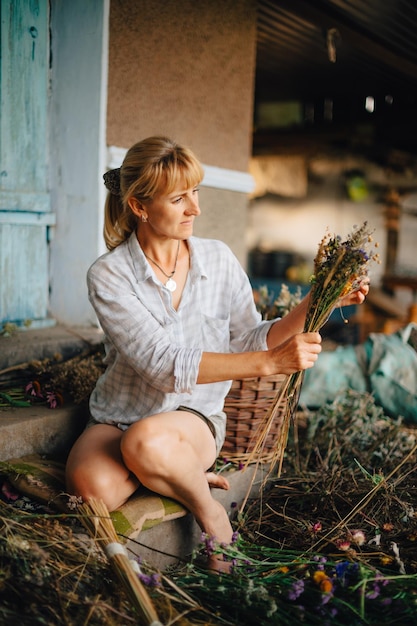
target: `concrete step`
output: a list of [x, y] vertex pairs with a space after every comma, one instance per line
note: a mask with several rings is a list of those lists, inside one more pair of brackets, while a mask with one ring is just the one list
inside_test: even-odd
[[103, 335], [100, 329], [93, 327], [70, 327], [58, 325], [53, 327], [41, 329], [11, 331], [11, 335], [0, 335], [0, 374], [6, 369], [35, 360], [42, 360], [46, 358], [52, 358], [59, 353], [65, 360], [101, 343]]
[[76, 405], [71, 405], [55, 409], [50, 409], [44, 405], [22, 408], [0, 409], [0, 457], [1, 461], [37, 453], [51, 455], [63, 461], [67, 456], [72, 444], [83, 429], [86, 417], [86, 409]]

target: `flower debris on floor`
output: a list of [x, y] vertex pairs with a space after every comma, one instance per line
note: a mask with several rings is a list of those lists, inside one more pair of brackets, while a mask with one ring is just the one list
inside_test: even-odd
[[11, 407], [26, 407], [36, 404], [44, 404], [53, 409], [68, 401], [80, 404], [87, 402], [90, 394], [95, 385], [98, 378], [104, 371], [105, 367], [103, 363], [104, 351], [104, 346], [100, 346], [85, 351], [64, 361], [61, 354], [57, 354], [52, 358], [48, 358], [41, 360], [35, 360], [0, 371], [0, 408], [7, 409]]
[[[251, 500], [248, 506], [234, 521], [237, 541], [226, 551], [234, 564], [232, 576], [220, 576], [204, 571], [199, 553], [188, 563], [162, 574], [141, 563], [141, 575], [163, 624], [223, 624], [231, 626], [314, 624], [397, 624], [404, 626], [415, 623], [417, 612], [417, 517], [414, 511], [416, 497], [415, 472], [417, 431], [386, 417], [368, 394], [346, 392], [318, 411], [297, 419], [289, 441], [281, 477], [271, 480], [261, 499]], [[37, 507], [19, 496], [3, 481], [0, 509], [0, 622], [10, 624], [74, 624], [108, 624], [118, 626], [141, 623], [103, 556], [83, 530], [78, 513], [63, 515]], [[206, 538], [202, 544], [203, 552], [225, 549]]]

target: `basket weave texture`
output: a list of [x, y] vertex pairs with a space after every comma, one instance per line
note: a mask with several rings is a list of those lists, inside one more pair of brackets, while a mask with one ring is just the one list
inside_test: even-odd
[[[255, 437], [257, 429], [274, 399], [287, 377], [281, 374], [267, 377], [234, 380], [225, 401], [224, 410], [227, 416], [226, 431], [226, 436], [222, 451], [222, 455], [244, 455], [250, 453], [256, 441]], [[284, 399], [272, 426], [265, 443], [264, 450], [265, 455], [272, 450], [281, 426], [282, 421], [279, 417], [284, 414], [285, 403]]]

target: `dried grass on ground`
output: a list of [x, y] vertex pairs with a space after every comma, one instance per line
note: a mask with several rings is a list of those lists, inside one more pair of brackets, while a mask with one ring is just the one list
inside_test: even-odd
[[[253, 502], [245, 516], [245, 532], [254, 542], [274, 542], [277, 548], [293, 549], [305, 552], [318, 551], [325, 553], [345, 552], [347, 557], [378, 565], [391, 565], [397, 573], [400, 568], [393, 549], [393, 544], [399, 547], [400, 559], [408, 573], [417, 572], [417, 498], [416, 461], [417, 428], [408, 427], [385, 416], [370, 395], [349, 391], [340, 395], [334, 402], [309, 415], [298, 415], [298, 424], [288, 448], [283, 477], [271, 481], [270, 488], [261, 501]], [[352, 537], [357, 530], [361, 532], [359, 544]]]
[[[197, 555], [190, 563], [164, 574], [142, 564], [142, 577], [163, 624], [194, 625], [264, 626], [301, 624], [402, 625], [415, 624], [417, 617], [417, 516], [415, 509], [417, 490], [415, 475], [417, 431], [385, 416], [370, 395], [346, 392], [317, 412], [298, 416], [288, 444], [281, 477], [271, 479], [261, 498], [251, 501], [233, 524], [242, 537], [227, 553], [235, 565], [232, 576], [218, 576], [204, 570]], [[123, 626], [142, 623], [101, 552], [86, 534], [78, 514], [63, 515], [39, 506], [25, 498], [18, 498], [14, 504], [4, 480], [0, 505], [0, 624], [14, 625]], [[205, 550], [223, 549], [206, 541]]]

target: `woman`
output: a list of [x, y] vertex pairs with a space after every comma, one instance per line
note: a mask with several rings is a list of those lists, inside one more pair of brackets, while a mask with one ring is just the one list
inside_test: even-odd
[[[102, 498], [110, 510], [118, 509], [142, 484], [153, 491], [179, 501], [192, 513], [203, 531], [221, 543], [231, 543], [232, 529], [226, 511], [211, 495], [210, 487], [229, 488], [225, 478], [210, 471], [224, 441], [226, 417], [222, 407], [232, 379], [293, 373], [313, 366], [321, 350], [319, 333], [302, 333], [307, 304], [306, 299], [282, 320], [264, 322], [256, 310], [249, 280], [229, 248], [222, 242], [192, 237], [194, 220], [199, 215], [198, 186], [203, 177], [202, 166], [191, 151], [164, 137], [151, 137], [134, 145], [128, 152], [120, 169], [105, 173], [105, 183], [110, 192], [107, 196], [104, 235], [109, 251], [97, 260], [88, 271], [89, 297], [105, 335], [107, 369], [98, 381], [90, 400], [91, 421], [70, 452], [67, 464], [67, 490], [86, 499], [90, 497]], [[229, 566], [219, 557], [209, 557], [209, 568], [225, 571]], [[367, 285], [346, 300], [344, 304], [361, 303], [367, 292]]]

